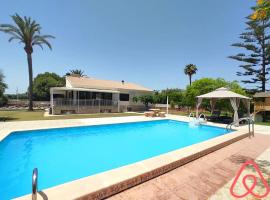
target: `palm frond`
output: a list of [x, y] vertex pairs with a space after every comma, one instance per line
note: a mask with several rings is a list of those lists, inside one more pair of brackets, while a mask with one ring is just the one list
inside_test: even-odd
[[47, 38], [52, 38], [54, 37], [52, 36], [48, 37], [50, 36], [48, 34], [47, 37], [44, 37], [39, 35], [35, 35], [33, 39], [32, 45], [34, 46], [35, 45], [40, 45], [44, 44], [47, 45], [51, 50], [52, 48], [52, 47], [50, 43], [48, 42]]
[[48, 40], [48, 39], [52, 39], [55, 38], [51, 35], [40, 35], [41, 30], [41, 26], [34, 20], [33, 20], [29, 17], [22, 17], [15, 13], [16, 14], [11, 16], [15, 24], [16, 25], [6, 24], [0, 24], [0, 31], [10, 34], [11, 36], [8, 41], [18, 40], [23, 43], [24, 43], [25, 47], [25, 51], [27, 51], [31, 53], [33, 50], [33, 46], [36, 45], [42, 48], [43, 50], [43, 45], [45, 45], [52, 49], [52, 47]]

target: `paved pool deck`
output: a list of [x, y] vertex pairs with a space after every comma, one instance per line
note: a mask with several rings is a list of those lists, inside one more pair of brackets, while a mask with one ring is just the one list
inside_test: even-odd
[[[256, 159], [263, 163], [268, 162], [268, 167], [270, 163], [270, 135], [256, 134], [254, 138], [246, 138], [214, 152], [158, 177], [108, 198], [110, 200], [201, 200], [205, 199], [218, 200], [225, 200], [235, 199], [230, 194], [229, 189], [234, 178], [241, 165], [247, 160], [252, 160]], [[240, 198], [243, 199], [252, 199], [252, 195], [248, 195], [247, 198]], [[270, 199], [270, 195], [269, 197], [264, 199]]]
[[[227, 195], [228, 186], [240, 167], [246, 160], [259, 158], [265, 151], [267, 155], [270, 155], [270, 126], [255, 125], [255, 137], [243, 139], [221, 149], [216, 151], [176, 169], [158, 177], [113, 196], [109, 198], [110, 200], [155, 199], [206, 199], [210, 198], [215, 199], [224, 199], [223, 195]], [[162, 118], [147, 118], [143, 116], [130, 116], [128, 117], [92, 118], [86, 119], [45, 120], [39, 121], [6, 122], [0, 124], [0, 141], [13, 131], [32, 130], [37, 129], [56, 128], [78, 126], [82, 126], [102, 124], [120, 123], [140, 121], [158, 120]], [[171, 115], [167, 115], [166, 119], [174, 119], [184, 121], [189, 121], [189, 117]], [[211, 123], [206, 124], [222, 127], [226, 127], [227, 125]], [[247, 126], [234, 128], [238, 130], [247, 130]], [[270, 163], [270, 158], [266, 156]]]

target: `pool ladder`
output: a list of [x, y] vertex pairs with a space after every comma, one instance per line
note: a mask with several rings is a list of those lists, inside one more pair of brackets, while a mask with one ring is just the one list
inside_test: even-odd
[[32, 176], [32, 200], [37, 200], [38, 186], [38, 169], [36, 168], [34, 168]]
[[203, 118], [204, 122], [207, 122], [207, 119], [205, 114], [203, 113], [201, 113], [198, 118], [199, 119]]
[[[197, 120], [203, 118], [204, 121], [202, 122], [207, 122], [207, 119], [205, 114], [203, 113], [200, 114], [198, 118], [196, 117], [194, 113], [191, 112], [189, 115], [189, 120], [190, 122], [192, 118], [193, 121], [197, 119]], [[202, 123], [201, 121], [200, 123]]]
[[254, 138], [254, 120], [250, 117], [244, 117], [246, 118], [241, 118], [235, 122], [231, 122], [233, 123], [227, 125], [226, 127], [227, 131], [232, 130], [232, 126], [236, 124], [238, 124], [243, 121], [247, 121], [248, 123], [249, 137], [253, 136]]

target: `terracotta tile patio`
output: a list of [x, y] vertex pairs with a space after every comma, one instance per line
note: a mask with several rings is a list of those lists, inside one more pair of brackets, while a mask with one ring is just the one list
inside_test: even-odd
[[196, 200], [207, 199], [212, 195], [220, 188], [233, 178], [242, 164], [247, 160], [251, 159], [255, 159], [268, 148], [270, 147], [270, 135], [255, 134], [255, 138], [247, 138], [232, 144], [226, 147], [194, 161], [163, 175], [127, 190], [108, 198], [110, 200], [152, 200], [156, 199], [161, 200], [179, 200], [187, 199], [190, 200]]

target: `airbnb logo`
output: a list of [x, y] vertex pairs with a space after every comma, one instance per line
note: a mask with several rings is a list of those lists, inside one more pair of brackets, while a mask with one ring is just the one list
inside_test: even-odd
[[[269, 184], [268, 186], [267, 182], [263, 176], [258, 166], [255, 162], [251, 161], [247, 161], [242, 165], [235, 178], [232, 185], [231, 184], [230, 191], [231, 195], [235, 197], [236, 198], [242, 198], [250, 194], [257, 198], [262, 198], [266, 197], [269, 193], [270, 191]], [[252, 166], [254, 169], [256, 173], [256, 175], [252, 174], [248, 174], [243, 177], [242, 180], [239, 180], [242, 173], [247, 166]], [[238, 181], [241, 181], [243, 186], [244, 186], [245, 190], [243, 194], [240, 194], [236, 193], [235, 189], [236, 183], [241, 183]], [[262, 184], [264, 189], [263, 194], [256, 193], [254, 190], [258, 182], [259, 180], [261, 185]], [[247, 183], [248, 179], [251, 180], [252, 184], [249, 184]]]

